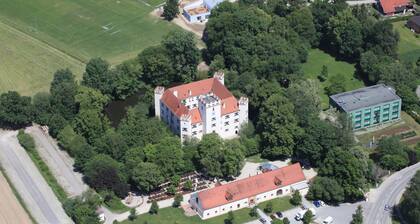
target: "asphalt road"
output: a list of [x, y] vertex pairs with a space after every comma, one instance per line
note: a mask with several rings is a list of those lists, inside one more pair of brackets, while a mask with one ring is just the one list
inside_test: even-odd
[[55, 140], [39, 128], [39, 126], [32, 126], [27, 128], [26, 128], [25, 132], [31, 135], [34, 139], [36, 144], [36, 148], [42, 158], [46, 163], [57, 180], [58, 182], [71, 197], [80, 195], [89, 188], [85, 185], [82, 179], [82, 174], [74, 171], [73, 167], [74, 161], [67, 153], [59, 148]]
[[20, 145], [16, 137], [18, 131], [8, 131], [0, 130], [0, 161], [7, 174], [10, 178], [12, 183], [15, 187], [35, 219], [38, 223], [47, 224], [64, 224], [73, 223], [71, 219], [66, 215], [60, 203], [30, 158], [25, 151]]
[[371, 192], [369, 196], [369, 200], [364, 206], [364, 223], [373, 224], [388, 224], [392, 223], [391, 218], [391, 212], [385, 210], [385, 205], [394, 206], [398, 203], [409, 182], [416, 172], [418, 170], [420, 170], [420, 163], [418, 163], [395, 173], [389, 177], [376, 189]]

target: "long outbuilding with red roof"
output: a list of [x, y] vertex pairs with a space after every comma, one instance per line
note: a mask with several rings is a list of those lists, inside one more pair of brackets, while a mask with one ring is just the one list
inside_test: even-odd
[[155, 104], [155, 115], [168, 124], [171, 130], [180, 136], [182, 141], [194, 138], [200, 139], [205, 134], [212, 133], [216, 133], [223, 138], [232, 138], [237, 136], [240, 128], [243, 124], [248, 122], [248, 99], [242, 96], [238, 101], [233, 95], [224, 85], [224, 74], [220, 72], [216, 72], [213, 78], [198, 81], [173, 87], [165, 90], [165, 88], [160, 86], [156, 87], [154, 96]]
[[291, 165], [232, 182], [199, 192], [191, 196], [190, 203], [192, 207], [202, 219], [207, 219], [246, 207], [251, 207], [261, 202], [291, 194], [295, 190], [300, 190], [307, 187], [307, 181], [299, 163], [296, 163]]
[[407, 9], [412, 8], [412, 4], [410, 0], [379, 0], [379, 3], [383, 13], [386, 15], [392, 15], [400, 13], [405, 13]]

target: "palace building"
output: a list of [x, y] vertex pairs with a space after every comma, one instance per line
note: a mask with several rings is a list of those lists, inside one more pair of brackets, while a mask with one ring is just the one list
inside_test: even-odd
[[223, 139], [233, 138], [237, 136], [242, 125], [248, 122], [248, 99], [242, 96], [238, 101], [224, 85], [224, 74], [221, 72], [216, 72], [213, 78], [198, 81], [166, 89], [160, 86], [156, 87], [154, 92], [155, 114], [158, 117], [168, 125], [172, 131], [180, 136], [182, 141], [193, 138], [201, 139], [204, 134], [216, 133]]

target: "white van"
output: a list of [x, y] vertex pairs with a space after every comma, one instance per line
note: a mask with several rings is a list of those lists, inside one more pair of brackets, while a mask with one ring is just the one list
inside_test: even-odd
[[323, 224], [329, 224], [333, 223], [333, 218], [330, 216], [328, 216], [325, 220], [324, 218]]
[[295, 215], [295, 219], [298, 221], [302, 219], [307, 210], [302, 210], [300, 211]]

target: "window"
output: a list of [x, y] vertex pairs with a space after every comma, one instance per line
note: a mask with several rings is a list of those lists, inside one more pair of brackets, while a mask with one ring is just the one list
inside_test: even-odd
[[224, 123], [225, 126], [229, 125], [229, 122], [228, 121]]
[[235, 112], [234, 114], [235, 116], [239, 116], [239, 112]]
[[233, 121], [236, 123], [240, 122], [239, 121], [239, 119], [237, 118]]
[[192, 133], [193, 136], [197, 135], [197, 132], [195, 131], [193, 132]]
[[211, 120], [214, 121], [217, 119], [214, 117], [213, 116]]
[[187, 128], [182, 128], [182, 131], [185, 132], [187, 131]]
[[212, 127], [215, 127], [217, 125], [214, 123], [213, 122]]
[[228, 132], [229, 130], [230, 129], [225, 129], [225, 132]]
[[195, 124], [191, 126], [193, 127], [191, 128], [196, 128], [198, 126]]
[[197, 104], [193, 104], [194, 109], [196, 106], [197, 108]]
[[237, 208], [240, 208], [240, 204], [237, 204]]
[[226, 115], [225, 118], [228, 119], [230, 118], [230, 115]]

